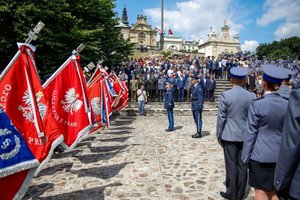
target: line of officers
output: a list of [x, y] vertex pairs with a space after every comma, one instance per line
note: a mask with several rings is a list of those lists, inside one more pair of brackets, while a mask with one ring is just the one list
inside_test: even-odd
[[[258, 200], [270, 200], [284, 199], [300, 200], [300, 88], [291, 90], [288, 86], [289, 80], [294, 73], [286, 68], [270, 65], [262, 65], [264, 94], [261, 98], [256, 98], [255, 94], [245, 90], [242, 86], [249, 72], [244, 68], [235, 67], [230, 70], [231, 76], [232, 88], [221, 93], [218, 110], [216, 135], [219, 143], [223, 149], [224, 155], [226, 175], [225, 180], [226, 191], [219, 194], [225, 199], [236, 200], [246, 199], [250, 186], [255, 189], [255, 198]], [[202, 114], [204, 98], [204, 92], [203, 83], [199, 80], [197, 76], [193, 76], [191, 95], [193, 117], [195, 122], [197, 131], [192, 137], [195, 138], [201, 138], [202, 122]], [[166, 85], [167, 90], [165, 97], [164, 106], [168, 114], [169, 126], [167, 132], [174, 130], [174, 120], [173, 116], [174, 100], [174, 90], [173, 85], [176, 80], [168, 79]]]

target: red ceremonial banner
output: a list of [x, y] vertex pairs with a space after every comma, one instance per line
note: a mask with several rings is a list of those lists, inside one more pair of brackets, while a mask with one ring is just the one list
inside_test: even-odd
[[[28, 45], [22, 43], [20, 46], [20, 50], [1, 75], [0, 90], [1, 94], [0, 101], [0, 105], [4, 110], [9, 118], [17, 129], [22, 135], [28, 146], [35, 157], [41, 164], [37, 172], [44, 166], [56, 147], [63, 139], [53, 118], [49, 103], [44, 96], [42, 87], [37, 74], [35, 64], [34, 56], [32, 48]], [[25, 170], [25, 172], [2, 178], [0, 183], [11, 180], [10, 185], [6, 184], [11, 190], [16, 192], [15, 196], [23, 196], [18, 193], [24, 193], [27, 187], [24, 181], [25, 176], [28, 183], [30, 178]], [[19, 188], [23, 183], [22, 192]]]
[[51, 106], [52, 110], [55, 120], [58, 124], [61, 132], [64, 136], [64, 143], [63, 143], [66, 148], [74, 148], [83, 137], [84, 135], [88, 134], [91, 124], [90, 112], [89, 111], [90, 107], [89, 103], [87, 99], [87, 91], [86, 84], [81, 68], [79, 61], [79, 56], [72, 55], [49, 79], [43, 86], [47, 98], [51, 99]]

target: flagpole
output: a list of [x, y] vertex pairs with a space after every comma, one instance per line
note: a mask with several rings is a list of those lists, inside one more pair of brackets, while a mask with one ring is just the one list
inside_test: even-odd
[[[45, 24], [41, 21], [38, 22], [38, 23], [28, 34], [29, 37], [26, 39], [25, 44], [29, 44], [32, 40], [36, 40], [38, 38], [37, 34], [44, 28]], [[20, 55], [21, 53], [19, 49], [18, 51], [8, 64], [4, 70], [1, 74], [0, 77], [0, 81], [2, 81], [2, 80], [5, 76], [12, 66], [16, 61]]]
[[161, 41], [160, 40], [161, 50], [165, 49], [164, 48], [164, 0], [161, 0], [161, 35], [160, 39]]
[[54, 74], [52, 74], [52, 76], [47, 80], [46, 81], [43, 85], [42, 87], [45, 88], [49, 85], [52, 80], [58, 75], [56, 74], [59, 74], [64, 68], [72, 59], [72, 57], [81, 52], [85, 47], [83, 44], [80, 44], [77, 48], [72, 51], [72, 55], [56, 70]]

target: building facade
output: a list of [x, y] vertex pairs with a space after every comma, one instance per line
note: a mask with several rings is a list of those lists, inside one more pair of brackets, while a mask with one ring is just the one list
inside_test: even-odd
[[157, 39], [157, 30], [153, 29], [147, 22], [147, 17], [142, 15], [138, 15], [137, 18], [137, 22], [131, 26], [129, 26], [126, 7], [124, 7], [122, 16], [122, 20], [117, 27], [121, 29], [121, 35], [122, 33], [124, 39], [129, 39], [132, 44], [133, 42], [135, 50], [138, 51], [142, 52], [150, 50], [156, 50], [157, 46], [156, 37]]
[[240, 45], [239, 38], [238, 34], [235, 34], [233, 38], [231, 38], [229, 30], [229, 26], [226, 23], [226, 19], [224, 22], [224, 26], [222, 27], [221, 32], [219, 36], [213, 31], [211, 27], [210, 32], [208, 35], [208, 40], [202, 44], [198, 45], [199, 51], [203, 51], [206, 57], [208, 56], [212, 56], [216, 57], [222, 54], [227, 53], [233, 54], [239, 52], [240, 50]]

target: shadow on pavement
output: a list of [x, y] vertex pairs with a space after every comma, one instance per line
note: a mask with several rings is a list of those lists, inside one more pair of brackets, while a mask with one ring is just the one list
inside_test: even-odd
[[108, 187], [115, 187], [122, 186], [122, 184], [120, 183], [114, 183], [105, 186], [87, 189], [79, 190], [67, 193], [52, 196], [44, 197], [39, 197], [36, 195], [31, 199], [36, 200], [61, 200], [72, 199], [76, 200], [83, 199], [104, 200], [104, 190]]
[[111, 134], [118, 135], [129, 134], [133, 133], [131, 131], [123, 130], [122, 131], [110, 132], [104, 133], [107, 134]]
[[90, 147], [91, 152], [96, 153], [110, 152], [113, 151], [120, 151], [128, 147], [130, 145], [121, 145], [119, 146], [106, 146], [94, 147]]
[[130, 138], [130, 136], [126, 137], [122, 137], [114, 138], [100, 139], [101, 142], [124, 142]]
[[70, 157], [75, 155], [80, 152], [82, 152], [82, 150], [80, 149], [74, 149], [76, 150], [67, 151], [65, 150], [64, 152], [56, 154], [53, 155], [51, 159], [58, 159], [66, 157]]
[[38, 177], [46, 175], [50, 175], [56, 173], [56, 172], [61, 171], [70, 172], [73, 165], [73, 163], [62, 163], [57, 165], [56, 165], [42, 169], [42, 171], [38, 174], [37, 178]]
[[124, 163], [118, 164], [106, 166], [97, 167], [85, 169], [74, 170], [70, 171], [75, 174], [77, 174], [78, 177], [92, 177], [102, 179], [109, 179], [115, 176], [128, 164], [132, 163], [134, 162], [126, 162]]
[[27, 192], [25, 196], [22, 198], [25, 200], [26, 198], [26, 200], [30, 198], [35, 199], [41, 199], [39, 198], [38, 197], [48, 190], [54, 187], [54, 184], [52, 183], [43, 183], [43, 184], [32, 186], [29, 187]]
[[134, 129], [134, 128], [126, 126], [121, 126], [123, 127], [111, 127], [107, 130], [121, 130], [119, 129], [124, 130], [124, 129], [127, 130]]
[[210, 134], [210, 132], [208, 131], [202, 131], [202, 137], [209, 136]]
[[183, 126], [176, 126], [175, 125], [174, 130], [179, 130], [183, 128]]

